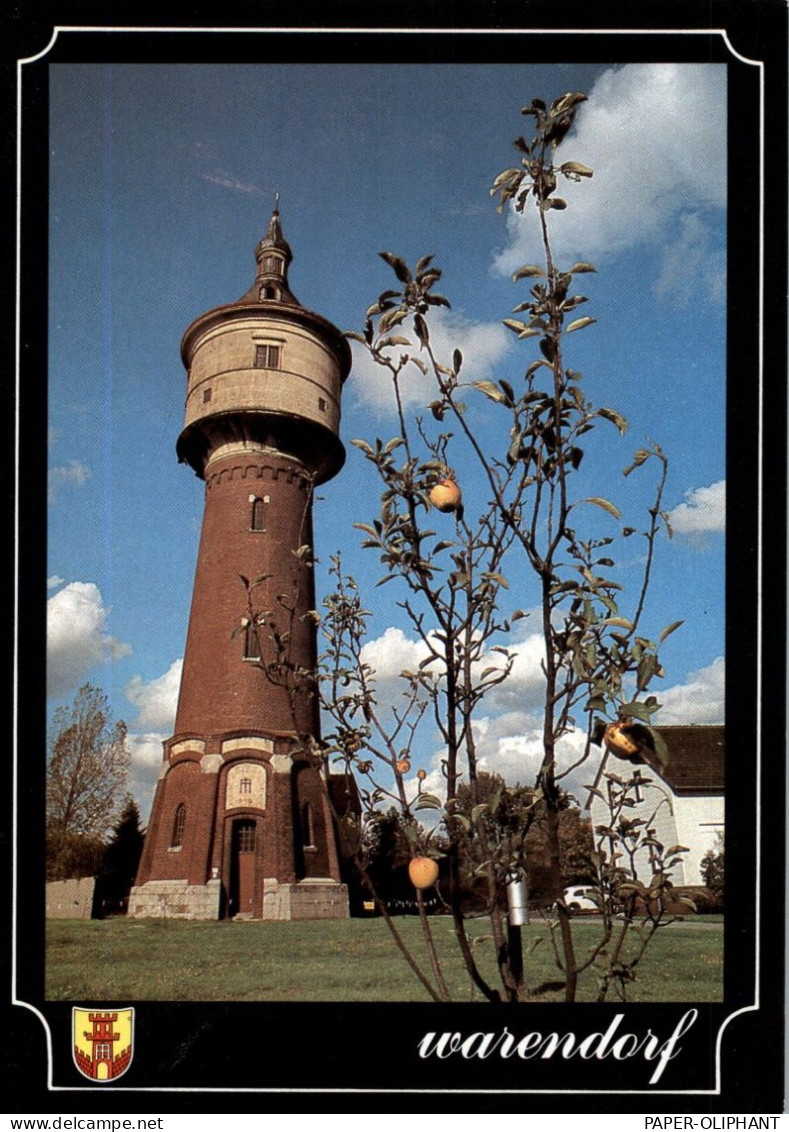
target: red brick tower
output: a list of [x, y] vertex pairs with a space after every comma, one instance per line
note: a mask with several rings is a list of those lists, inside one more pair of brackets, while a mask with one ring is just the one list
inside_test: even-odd
[[[266, 235], [255, 250], [258, 268], [254, 284], [239, 301], [209, 311], [192, 322], [182, 340], [182, 357], [188, 373], [185, 425], [176, 452], [206, 482], [205, 508], [174, 735], [167, 741], [143, 856], [129, 907], [129, 915], [204, 918], [239, 915], [270, 919], [347, 916], [347, 889], [341, 885], [335, 837], [324, 775], [299, 752], [298, 732], [319, 738], [318, 706], [312, 696], [285, 685], [280, 668], [267, 676], [264, 665], [275, 660], [271, 632], [286, 633], [286, 662], [312, 670], [316, 662], [311, 512], [313, 488], [337, 474], [346, 455], [338, 436], [341, 388], [350, 368], [349, 344], [328, 321], [301, 306], [288, 287], [288, 268], [292, 255], [275, 208]], [[253, 585], [249, 602], [242, 577]]]

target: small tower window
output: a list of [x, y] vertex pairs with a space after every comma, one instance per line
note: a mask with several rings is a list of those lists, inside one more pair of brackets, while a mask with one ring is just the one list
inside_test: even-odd
[[265, 532], [265, 527], [264, 510], [265, 504], [263, 499], [254, 497], [251, 502], [250, 530], [258, 532]]
[[318, 406], [320, 411], [324, 412], [326, 411], [327, 403], [324, 398], [320, 397], [318, 400]]
[[[263, 344], [257, 344], [255, 354], [255, 368], [279, 369], [280, 365], [281, 349], [279, 345]], [[270, 298], [277, 297], [267, 293], [265, 297]]]
[[282, 262], [277, 256], [266, 256], [263, 263], [263, 268], [266, 273], [281, 274], [282, 268]]
[[183, 844], [185, 826], [186, 810], [184, 803], [180, 803], [176, 809], [174, 817], [171, 841], [171, 848], [181, 848]]
[[236, 828], [237, 846], [238, 851], [242, 853], [250, 853], [255, 851], [256, 841], [256, 822], [239, 822]]
[[252, 622], [247, 622], [244, 634], [244, 647], [243, 658], [247, 660], [261, 660], [260, 651], [258, 627]]
[[207, 403], [211, 401], [212, 397], [212, 392], [211, 388], [206, 388], [203, 392], [203, 403]]

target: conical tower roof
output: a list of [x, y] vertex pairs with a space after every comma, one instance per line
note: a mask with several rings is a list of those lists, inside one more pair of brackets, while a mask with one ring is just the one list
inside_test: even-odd
[[291, 249], [282, 232], [279, 208], [279, 195], [277, 194], [274, 207], [265, 236], [260, 241], [254, 251], [258, 266], [255, 282], [250, 288], [238, 301], [245, 304], [251, 301], [279, 302], [291, 305], [300, 305], [297, 299], [290, 290], [288, 280], [288, 268], [293, 257]]

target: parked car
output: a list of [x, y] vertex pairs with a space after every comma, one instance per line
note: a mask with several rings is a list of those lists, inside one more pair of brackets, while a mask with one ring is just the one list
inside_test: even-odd
[[564, 889], [563, 900], [569, 911], [572, 915], [601, 912], [601, 896], [599, 890], [593, 886], [585, 885], [574, 885]]

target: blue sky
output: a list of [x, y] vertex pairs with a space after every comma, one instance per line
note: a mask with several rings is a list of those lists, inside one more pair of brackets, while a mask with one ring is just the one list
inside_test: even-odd
[[[279, 191], [284, 232], [295, 253], [289, 280], [300, 301], [344, 329], [360, 328], [366, 307], [392, 279], [378, 252], [392, 250], [410, 261], [434, 253], [452, 309], [434, 329], [438, 344], [462, 347], [468, 376], [518, 378], [535, 354], [500, 325], [526, 293], [509, 274], [536, 256], [534, 216], [497, 215], [488, 191], [494, 175], [514, 162], [511, 141], [525, 128], [520, 106], [578, 89], [591, 95], [562, 150], [596, 169], [594, 179], [567, 187], [568, 210], [552, 219], [559, 258], [592, 260], [599, 272], [583, 279], [595, 325], [568, 340], [571, 366], [583, 372], [589, 398], [622, 411], [631, 424], [625, 438], [596, 432], [583, 467], [583, 492], [613, 497], [634, 518], [648, 496], [649, 478], [622, 480], [622, 469], [648, 437], [660, 442], [672, 462], [665, 506], [674, 513], [675, 539], [661, 539], [648, 618], [655, 633], [674, 619], [686, 622], [664, 645], [661, 722], [719, 722], [723, 712], [725, 465], [725, 67], [717, 65], [541, 66], [52, 65], [51, 69], [48, 685], [52, 707], [67, 701], [86, 679], [101, 685], [130, 729], [135, 793], [148, 811], [163, 739], [171, 733], [202, 513], [202, 483], [174, 457], [186, 390], [178, 343], [185, 328], [203, 310], [237, 299], [254, 279], [254, 251]], [[377, 487], [352, 437], [392, 436], [395, 426], [386, 389], [368, 363], [358, 357], [344, 394], [342, 431], [349, 457], [340, 477], [323, 487], [315, 518], [320, 591], [329, 555], [339, 549], [364, 588], [380, 577], [376, 556], [361, 550], [353, 522], [377, 513]], [[484, 765], [528, 782], [535, 757], [540, 658], [527, 619], [519, 624], [519, 662], [509, 687], [479, 724]], [[419, 650], [399, 609], [394, 585], [369, 593], [375, 615], [367, 654], [379, 669], [383, 696], [393, 696], [397, 674]], [[475, 426], [488, 444], [496, 437], [497, 406], [475, 403]], [[434, 776], [440, 753], [434, 736], [425, 735], [422, 762]], [[624, 581], [635, 576], [635, 549], [625, 545]], [[412, 407], [432, 399], [416, 383], [409, 391]], [[477, 488], [470, 468], [463, 490], [473, 507]], [[526, 589], [512, 603], [530, 606]]]

